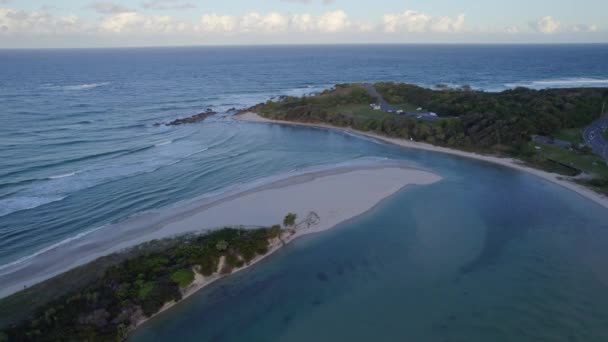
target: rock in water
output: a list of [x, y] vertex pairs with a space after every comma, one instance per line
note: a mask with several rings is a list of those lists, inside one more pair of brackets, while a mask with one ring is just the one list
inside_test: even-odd
[[[218, 114], [210, 109], [207, 109], [207, 111], [191, 116], [187, 118], [177, 119], [171, 122], [164, 124], [167, 126], [175, 126], [179, 125], [195, 123], [203, 121], [210, 116]], [[161, 124], [156, 122], [155, 126], [160, 126]]]

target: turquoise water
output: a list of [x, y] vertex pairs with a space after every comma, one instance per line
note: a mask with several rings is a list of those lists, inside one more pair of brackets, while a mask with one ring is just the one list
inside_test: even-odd
[[[608, 248], [608, 211], [575, 194], [529, 175], [489, 164], [425, 152], [406, 150], [364, 141], [372, 151], [382, 149], [387, 156], [406, 159], [419, 166], [431, 169], [445, 177], [442, 182], [426, 187], [412, 187], [386, 200], [369, 212], [328, 232], [302, 238], [250, 269], [217, 282], [139, 329], [133, 337], [133, 341], [492, 341], [608, 341]], [[335, 133], [273, 126], [271, 130], [287, 130], [296, 138], [301, 134], [339, 139]], [[348, 142], [357, 138], [342, 136]]]
[[[133, 340], [218, 341], [370, 341], [607, 341], [608, 211], [569, 192], [528, 175], [487, 164], [421, 151], [405, 150], [338, 133], [298, 128], [235, 123], [230, 109], [252, 105], [275, 96], [308, 94], [344, 82], [402, 81], [429, 87], [439, 83], [470, 86], [490, 91], [522, 87], [608, 86], [608, 45], [456, 46], [446, 45], [243, 47], [71, 50], [0, 50], [0, 199], [0, 282], [44, 270], [45, 250], [60, 249], [120, 222], [234, 186], [313, 167], [372, 158], [392, 158], [439, 173], [445, 180], [432, 186], [409, 189], [386, 201], [371, 212], [332, 231], [300, 239], [260, 265], [217, 283], [139, 330]], [[220, 113], [201, 124], [170, 127], [153, 125], [202, 112], [208, 107]]]
[[[608, 45], [590, 45], [413, 45], [160, 48], [136, 49], [0, 50], [0, 173], [0, 274], [10, 265], [29, 261], [31, 257], [105, 225], [118, 222], [144, 211], [156, 210], [234, 184], [310, 166], [347, 160], [355, 154], [368, 154], [368, 148], [350, 150], [344, 155], [331, 145], [307, 145], [296, 139], [276, 141], [280, 136], [268, 137], [258, 130], [239, 130], [223, 117], [232, 114], [231, 108], [243, 108], [279, 95], [300, 95], [322, 90], [337, 83], [371, 81], [401, 81], [426, 86], [438, 84], [465, 85], [487, 90], [502, 90], [517, 86], [539, 87], [608, 86]], [[220, 116], [207, 120], [205, 124], [175, 127], [153, 126], [159, 122], [167, 122], [202, 112], [208, 108], [218, 111]], [[299, 158], [281, 159], [288, 151], [302, 152]], [[276, 145], [264, 145], [271, 140]]]

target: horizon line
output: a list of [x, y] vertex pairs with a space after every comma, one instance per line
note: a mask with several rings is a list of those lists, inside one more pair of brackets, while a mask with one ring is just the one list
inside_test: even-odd
[[151, 49], [156, 48], [160, 49], [183, 48], [229, 48], [252, 47], [304, 47], [327, 46], [553, 46], [576, 45], [608, 45], [608, 42], [447, 42], [443, 43], [431, 42], [418, 42], [416, 43], [281, 43], [259, 44], [211, 44], [157, 45], [145, 45], [139, 46], [135, 45], [115, 46], [99, 46], [77, 47], [0, 47], [0, 51], [19, 50], [92, 50], [115, 49]]

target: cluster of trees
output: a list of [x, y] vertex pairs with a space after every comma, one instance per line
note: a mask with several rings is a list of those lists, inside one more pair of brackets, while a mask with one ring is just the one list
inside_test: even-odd
[[452, 89], [434, 90], [406, 84], [390, 83], [378, 83], [375, 88], [389, 103], [407, 103], [422, 107], [445, 116], [453, 116], [465, 119], [469, 116], [474, 116], [469, 120], [482, 117], [489, 117], [495, 120], [516, 120], [521, 122], [521, 126], [534, 134], [550, 135], [560, 129], [567, 128], [581, 127], [588, 124], [599, 116], [603, 103], [608, 100], [608, 89], [602, 88], [586, 88], [552, 89], [535, 90], [521, 87], [501, 92], [489, 92], [475, 91], [468, 89]]
[[406, 84], [390, 83], [379, 83], [374, 86], [387, 102], [398, 104], [408, 104], [435, 112], [445, 118], [436, 122], [429, 122], [402, 115], [372, 115], [364, 117], [335, 109], [341, 104], [368, 104], [375, 101], [361, 87], [342, 85], [317, 97], [295, 98], [289, 97], [277, 102], [270, 101], [251, 109], [268, 118], [305, 122], [319, 122], [366, 131], [372, 131], [394, 137], [416, 140], [449, 147], [517, 156], [530, 152], [528, 147], [532, 134], [551, 135], [561, 128], [579, 127], [589, 123], [599, 116], [603, 101], [608, 101], [608, 89], [591, 88], [534, 90], [521, 88], [495, 93], [489, 93], [467, 89], [453, 89], [433, 90]]
[[333, 89], [327, 90], [316, 96], [302, 97], [283, 97], [278, 101], [271, 101], [252, 107], [246, 110], [266, 114], [266, 116], [281, 120], [293, 120], [305, 122], [325, 122], [340, 126], [345, 126], [351, 124], [352, 118], [342, 113], [335, 111], [336, 107], [355, 104], [368, 105], [376, 100], [363, 88], [347, 85], [338, 85]]
[[[195, 271], [207, 277], [217, 272], [228, 275], [233, 270], [251, 262], [256, 256], [266, 254], [271, 240], [281, 237], [282, 231], [281, 226], [277, 225], [272, 227], [249, 230], [245, 229], [226, 228], [204, 235], [183, 237], [170, 240], [163, 249], [140, 253], [109, 268], [101, 277], [42, 306], [28, 319], [10, 327], [0, 334], [0, 341], [30, 341], [123, 340], [139, 319], [156, 314], [166, 302], [182, 300], [182, 290], [190, 285], [195, 279]], [[221, 256], [226, 258], [222, 269], [218, 270]], [[291, 223], [295, 221], [295, 217], [290, 215], [286, 222]]]

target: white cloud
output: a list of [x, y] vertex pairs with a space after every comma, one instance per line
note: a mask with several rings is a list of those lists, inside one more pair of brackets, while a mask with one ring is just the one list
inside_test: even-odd
[[303, 32], [313, 30], [315, 27], [315, 19], [309, 14], [296, 14], [292, 16], [291, 21], [291, 25], [294, 30], [298, 32]]
[[134, 33], [138, 34], [161, 33], [175, 33], [188, 31], [192, 28], [187, 23], [176, 20], [169, 16], [148, 16], [133, 12], [128, 12], [124, 13], [121, 13], [107, 17], [100, 23], [99, 27], [101, 31], [113, 33]]
[[504, 29], [505, 32], [511, 34], [516, 34], [520, 33], [520, 28], [517, 26], [509, 26]]
[[252, 33], [261, 33], [284, 32], [289, 28], [290, 22], [289, 17], [276, 12], [272, 12], [266, 15], [262, 15], [256, 12], [250, 12], [239, 19], [239, 27], [241, 32]]
[[274, 34], [290, 32], [316, 32], [333, 33], [345, 31], [351, 27], [351, 23], [348, 18], [348, 15], [343, 11], [337, 10], [324, 13], [320, 16], [316, 17], [309, 14], [283, 14], [276, 12], [271, 12], [267, 14], [261, 14], [257, 12], [250, 12], [241, 16], [234, 16], [211, 14], [202, 15], [200, 22], [199, 30], [205, 32], [237, 34], [235, 33], [255, 33]]
[[403, 32], [412, 33], [418, 33], [435, 32], [439, 33], [456, 32], [461, 32], [465, 30], [465, 15], [462, 14], [454, 18], [446, 16], [433, 17], [433, 16], [420, 12], [411, 10], [407, 10], [401, 13], [383, 15], [383, 24], [384, 32], [391, 33]]
[[349, 28], [351, 24], [346, 13], [341, 10], [335, 10], [337, 11], [328, 12], [324, 14], [318, 19], [317, 24], [318, 29], [323, 32], [333, 33], [343, 31]]
[[[227, 15], [212, 13], [202, 13], [198, 20], [189, 20], [176, 15], [155, 15], [145, 10], [136, 11], [121, 5], [118, 0], [93, 2], [88, 6], [101, 14], [100, 18], [85, 20], [73, 15], [57, 15], [58, 10], [26, 11], [0, 7], [0, 41], [5, 46], [22, 46], [42, 42], [45, 47], [58, 42], [73, 42], [76, 36], [82, 42], [93, 46], [102, 41], [109, 45], [165, 44], [196, 44], [215, 43], [224, 44], [257, 42], [262, 43], [297, 43], [342, 42], [354, 43], [377, 42], [445, 42], [445, 37], [436, 33], [458, 33], [449, 40], [472, 42], [478, 37], [489, 37], [484, 41], [540, 41], [547, 40], [546, 34], [555, 33], [551, 41], [579, 39], [574, 37], [583, 37], [595, 41], [605, 41], [606, 28], [591, 24], [565, 25], [549, 16], [536, 20], [528, 26], [510, 26], [498, 29], [477, 28], [468, 26], [464, 15], [452, 16], [434, 16], [427, 13], [410, 10], [398, 13], [389, 13], [374, 21], [359, 21], [352, 18], [343, 10], [332, 10], [316, 15], [304, 13], [257, 12], [253, 11], [240, 15]], [[179, 0], [148, 0], [148, 4], [174, 5], [187, 3]], [[157, 40], [160, 33], [167, 39]]]
[[204, 32], [219, 33], [226, 33], [235, 31], [238, 23], [237, 18], [233, 16], [212, 14], [206, 14], [201, 17], [200, 24], [200, 30]]
[[540, 32], [546, 34], [551, 34], [555, 33], [560, 29], [561, 23], [550, 16], [546, 16], [541, 18], [537, 21], [529, 24], [534, 31]]
[[574, 25], [571, 29], [572, 32], [596, 32], [598, 31], [598, 27], [595, 25], [577, 24], [578, 25]]
[[88, 29], [86, 23], [81, 20], [76, 16], [72, 15], [60, 16], [55, 16], [48, 13], [35, 11], [31, 12], [19, 10], [15, 10], [6, 8], [0, 8], [0, 33], [36, 34], [59, 34], [81, 32]]

